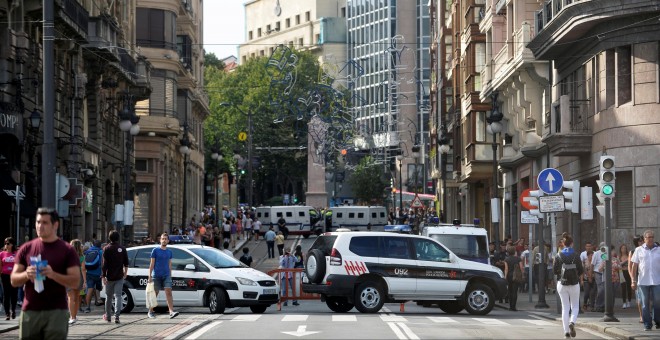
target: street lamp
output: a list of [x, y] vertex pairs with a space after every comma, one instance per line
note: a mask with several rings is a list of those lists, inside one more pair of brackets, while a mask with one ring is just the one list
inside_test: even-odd
[[[491, 95], [492, 110], [490, 116], [485, 119], [489, 125], [487, 129], [489, 133], [493, 134], [493, 141], [492, 145], [493, 155], [493, 181], [492, 194], [493, 202], [491, 205], [491, 209], [499, 209], [499, 207], [492, 206], [492, 204], [499, 204], [498, 193], [497, 157], [497, 134], [502, 131], [502, 125], [501, 120], [503, 119], [503, 115], [500, 111], [497, 102], [498, 92], [494, 91]], [[496, 247], [499, 247], [499, 221], [497, 222], [492, 222], [495, 234]]]
[[247, 117], [248, 121], [248, 127], [247, 140], [248, 144], [247, 149], [247, 154], [248, 176], [247, 181], [248, 183], [246, 192], [247, 196], [247, 202], [250, 209], [253, 205], [252, 194], [253, 190], [252, 175], [253, 177], [252, 164], [252, 152], [253, 134], [252, 111], [248, 109], [247, 113], [234, 103], [224, 102], [219, 104], [222, 106], [229, 107], [234, 107], [240, 112]]
[[400, 220], [403, 215], [403, 208], [402, 187], [402, 165], [403, 155], [397, 155], [396, 158], [399, 162], [399, 218]]
[[183, 157], [183, 166], [184, 164], [183, 173], [183, 184], [182, 207], [182, 217], [181, 230], [185, 229], [186, 222], [187, 202], [187, 174], [188, 158], [192, 151], [191, 147], [191, 143], [188, 137], [188, 125], [186, 121], [183, 125], [183, 136], [180, 141], [180, 145], [179, 150]]
[[447, 132], [444, 124], [441, 128], [441, 134], [438, 140], [439, 150], [442, 156], [441, 161], [442, 162], [441, 167], [442, 193], [442, 213], [441, 215], [443, 224], [447, 222], [447, 207], [446, 198], [447, 194], [446, 183], [446, 170], [447, 156], [450, 150], [449, 141], [446, 134]]

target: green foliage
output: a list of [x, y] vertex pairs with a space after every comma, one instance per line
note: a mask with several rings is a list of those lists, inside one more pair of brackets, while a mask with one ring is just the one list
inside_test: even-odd
[[381, 202], [383, 199], [383, 191], [387, 184], [384, 178], [382, 165], [376, 164], [374, 159], [370, 156], [362, 158], [353, 173], [348, 180], [353, 190], [353, 194], [358, 200], [359, 204], [369, 204]]
[[210, 54], [205, 54], [204, 59], [205, 64], [206, 68], [213, 67], [220, 70], [224, 69], [225, 66], [223, 62], [216, 57], [214, 53], [208, 53]]

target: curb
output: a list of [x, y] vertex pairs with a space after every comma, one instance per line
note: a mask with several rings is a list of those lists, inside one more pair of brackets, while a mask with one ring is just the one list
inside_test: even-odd
[[[580, 327], [588, 328], [599, 332], [608, 335], [613, 336], [619, 339], [623, 339], [632, 340], [637, 339], [636, 335], [632, 334], [625, 330], [614, 326], [610, 324], [606, 323], [582, 322], [578, 321], [576, 325]], [[538, 317], [541, 317], [550, 320], [554, 321], [561, 322], [561, 317], [551, 313], [540, 313], [530, 312]]]
[[5, 328], [0, 329], [0, 333], [4, 333], [19, 329], [19, 325], [15, 325], [17, 326], [12, 326]]

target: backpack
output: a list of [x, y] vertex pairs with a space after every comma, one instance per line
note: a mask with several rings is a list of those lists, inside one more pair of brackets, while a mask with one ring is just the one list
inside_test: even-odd
[[513, 282], [519, 283], [523, 283], [524, 281], [523, 274], [520, 268], [519, 264], [515, 264], [517, 265], [514, 265], [513, 276]]
[[572, 263], [566, 263], [564, 262], [570, 258], [559, 255], [559, 257], [562, 263], [560, 278], [561, 283], [564, 285], [574, 285], [579, 283], [579, 279], [578, 274], [577, 267], [575, 263], [576, 256], [572, 256]]
[[251, 266], [252, 261], [252, 257], [249, 255], [244, 254], [240, 257], [239, 261], [249, 266]]
[[85, 255], [85, 266], [87, 270], [94, 270], [98, 268], [99, 268], [101, 261], [101, 255], [99, 250], [91, 250], [86, 254]]

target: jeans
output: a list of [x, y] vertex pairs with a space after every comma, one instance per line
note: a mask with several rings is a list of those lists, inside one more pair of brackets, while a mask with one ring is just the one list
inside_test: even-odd
[[[281, 273], [281, 297], [295, 297], [295, 289], [294, 282], [292, 277], [288, 278], [286, 278], [287, 273]], [[288, 293], [289, 288], [291, 291], [291, 296]], [[297, 302], [297, 299], [294, 299], [293, 302]], [[289, 299], [284, 299], [285, 303]]]
[[605, 289], [605, 283], [603, 280], [603, 274], [598, 272], [595, 272], [595, 274], [594, 279], [597, 285], [597, 294], [595, 304], [595, 308], [598, 309], [604, 309], [605, 295], [604, 287]]
[[[640, 291], [642, 307], [642, 318], [645, 328], [652, 328], [652, 317], [657, 326], [660, 322], [660, 285], [641, 285], [636, 288]], [[653, 306], [653, 313], [651, 313], [651, 307], [651, 303]]]
[[[562, 307], [562, 317], [563, 329], [565, 333], [569, 333], [569, 323], [576, 323], [577, 317], [579, 313], [580, 307], [580, 284], [570, 285], [562, 285], [560, 281], [557, 284], [557, 292], [560, 298]], [[570, 312], [570, 321], [569, 318], [569, 310]]]
[[10, 316], [10, 312], [11, 313], [15, 314], [17, 302], [18, 294], [18, 288], [12, 286], [10, 282], [10, 274], [1, 274], [2, 285], [4, 290], [3, 295], [3, 304], [6, 316]]
[[115, 312], [114, 314], [117, 319], [120, 315], [122, 307], [122, 291], [124, 279], [112, 281], [108, 280], [107, 283], [106, 288], [105, 313], [109, 322], [112, 312], [112, 301], [114, 296], [114, 308]]
[[508, 282], [508, 298], [509, 302], [510, 310], [515, 310], [516, 308], [517, 299], [518, 291], [518, 283], [512, 280]]
[[274, 241], [266, 241], [267, 245], [267, 250], [268, 258], [274, 258]]
[[597, 290], [596, 284], [594, 281], [590, 282], [588, 280], [584, 280], [584, 291], [583, 304], [593, 308], [594, 306]]

